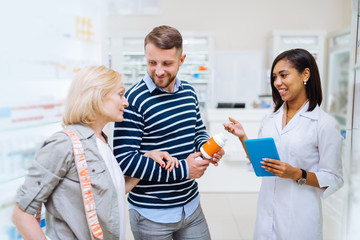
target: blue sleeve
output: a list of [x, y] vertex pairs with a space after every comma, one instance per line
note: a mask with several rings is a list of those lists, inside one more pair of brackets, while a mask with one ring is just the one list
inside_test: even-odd
[[153, 160], [141, 154], [141, 146], [144, 129], [144, 123], [142, 114], [138, 112], [135, 106], [130, 105], [125, 109], [124, 116], [124, 120], [121, 122], [116, 122], [114, 128], [114, 140], [113, 144], [114, 148], [114, 154], [124, 174], [124, 175], [133, 177], [148, 181], [159, 182], [172, 182], [182, 180], [188, 178], [187, 169], [187, 164], [185, 159], [179, 160], [179, 168], [175, 168], [170, 172], [166, 170]]

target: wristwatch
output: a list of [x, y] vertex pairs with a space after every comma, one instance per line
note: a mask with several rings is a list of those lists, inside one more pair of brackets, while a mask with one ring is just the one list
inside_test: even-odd
[[298, 180], [296, 180], [298, 185], [302, 185], [306, 183], [307, 177], [307, 173], [304, 169], [300, 169], [302, 172], [302, 177]]

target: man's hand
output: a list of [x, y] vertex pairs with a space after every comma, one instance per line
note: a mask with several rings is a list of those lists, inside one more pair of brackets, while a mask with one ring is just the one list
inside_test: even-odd
[[220, 161], [223, 156], [224, 154], [225, 156], [225, 152], [222, 147], [218, 152], [214, 154], [210, 160], [210, 162], [214, 164], [214, 166], [218, 166], [218, 162]]
[[198, 153], [193, 153], [189, 155], [186, 159], [188, 167], [189, 173], [189, 178], [191, 179], [195, 178], [199, 178], [202, 176], [209, 165], [209, 160], [204, 160], [200, 159], [196, 160], [196, 158], [201, 156], [201, 152], [196, 152]]
[[[170, 170], [170, 172], [172, 171], [174, 167], [178, 168], [179, 167], [179, 163], [177, 158], [171, 156], [168, 152], [164, 151], [159, 151], [153, 150], [155, 151], [149, 151], [144, 154], [145, 157], [148, 157], [160, 164], [163, 169], [165, 166], [165, 170]], [[167, 161], [166, 167], [164, 160]]]

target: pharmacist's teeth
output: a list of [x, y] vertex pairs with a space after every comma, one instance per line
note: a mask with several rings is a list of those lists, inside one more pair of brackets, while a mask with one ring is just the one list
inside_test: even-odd
[[286, 91], [285, 89], [281, 89], [283, 90], [279, 90], [279, 93], [282, 93]]

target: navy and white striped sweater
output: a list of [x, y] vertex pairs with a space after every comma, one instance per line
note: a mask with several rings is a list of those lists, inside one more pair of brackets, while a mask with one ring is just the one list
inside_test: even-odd
[[[142, 80], [129, 89], [125, 95], [129, 103], [129, 107], [125, 109], [124, 118], [123, 122], [116, 122], [114, 130], [114, 154], [121, 168], [125, 175], [141, 179], [137, 186], [129, 193], [128, 199], [131, 204], [141, 207], [148, 208], [169, 208], [183, 205], [195, 198], [198, 194], [198, 189], [197, 184], [194, 179], [188, 179], [186, 175], [186, 156], [198, 150], [209, 138], [204, 124], [201, 119], [198, 101], [195, 91], [187, 82], [182, 81], [182, 85], [177, 93], [168, 93], [155, 89], [151, 94], [143, 80]], [[172, 172], [164, 170], [158, 163], [142, 155], [151, 150], [166, 151], [172, 156], [178, 158], [179, 162], [179, 168], [174, 168]]]

